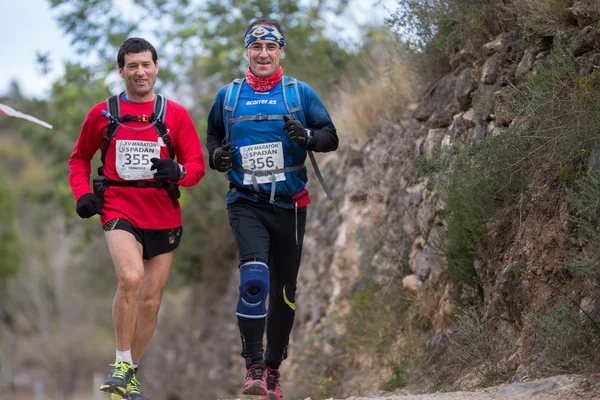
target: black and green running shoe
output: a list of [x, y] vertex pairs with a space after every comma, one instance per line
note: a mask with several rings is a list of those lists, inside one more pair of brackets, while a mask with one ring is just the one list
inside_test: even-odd
[[104, 383], [101, 385], [100, 390], [105, 392], [117, 394], [125, 397], [127, 393], [127, 388], [135, 372], [134, 367], [127, 363], [121, 361], [109, 365], [112, 367], [110, 372]]
[[131, 380], [127, 389], [127, 397], [124, 398], [127, 400], [149, 400], [148, 397], [147, 397], [140, 393], [140, 383], [135, 375], [134, 375]]

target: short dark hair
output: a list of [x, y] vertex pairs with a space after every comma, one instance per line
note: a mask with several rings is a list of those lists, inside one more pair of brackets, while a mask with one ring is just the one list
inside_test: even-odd
[[135, 53], [139, 53], [147, 51], [151, 52], [154, 64], [158, 63], [157, 62], [157, 54], [156, 50], [152, 44], [142, 38], [137, 37], [133, 37], [125, 40], [119, 49], [117, 56], [117, 61], [119, 69], [124, 67], [124, 58], [126, 54]]
[[277, 21], [265, 18], [261, 18], [255, 20], [249, 24], [247, 29], [246, 30], [244, 37], [249, 33], [251, 29], [257, 26], [270, 26], [275, 27], [280, 34], [284, 37], [284, 33], [283, 30], [280, 25]]

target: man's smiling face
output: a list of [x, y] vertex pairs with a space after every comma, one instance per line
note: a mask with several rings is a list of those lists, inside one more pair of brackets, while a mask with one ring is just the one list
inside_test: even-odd
[[154, 94], [153, 89], [158, 73], [158, 64], [153, 62], [151, 51], [145, 51], [138, 53], [129, 53], [124, 55], [124, 67], [119, 69], [119, 75], [124, 79], [125, 83], [126, 95], [128, 99], [137, 102], [142, 102], [154, 100]]

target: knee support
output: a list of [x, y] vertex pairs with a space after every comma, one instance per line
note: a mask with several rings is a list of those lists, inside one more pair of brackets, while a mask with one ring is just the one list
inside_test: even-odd
[[265, 263], [256, 261], [245, 262], [239, 269], [240, 275], [239, 297], [236, 309], [236, 313], [238, 317], [253, 319], [266, 318], [267, 312], [265, 303], [269, 290], [270, 275], [268, 267]]

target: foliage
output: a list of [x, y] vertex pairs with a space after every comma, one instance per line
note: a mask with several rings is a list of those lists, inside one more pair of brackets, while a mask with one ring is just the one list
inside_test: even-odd
[[386, 382], [385, 386], [386, 390], [393, 391], [399, 388], [407, 386], [410, 380], [412, 372], [416, 370], [416, 360], [405, 359], [401, 359], [395, 362], [388, 362], [387, 365], [392, 371], [392, 377]]
[[572, 271], [587, 276], [600, 276], [600, 205], [598, 199], [600, 199], [600, 177], [597, 172], [590, 172], [582, 178], [576, 183], [575, 187], [567, 191], [567, 199], [573, 208], [573, 220], [575, 224], [576, 234], [572, 239], [578, 253], [564, 264]]
[[0, 293], [4, 293], [4, 288], [7, 279], [18, 271], [23, 261], [22, 252], [22, 247], [17, 227], [16, 202], [11, 189], [11, 182], [8, 176], [3, 169], [0, 169], [0, 261]]
[[163, 83], [190, 84], [194, 89], [194, 94], [199, 105], [205, 108], [208, 104], [205, 96], [212, 96], [221, 85], [245, 73], [243, 47], [244, 33], [250, 21], [260, 17], [278, 20], [283, 27], [288, 44], [283, 65], [286, 73], [309, 82], [320, 92], [326, 94], [350, 60], [358, 57], [349, 53], [342, 44], [326, 32], [332, 16], [338, 15], [345, 10], [348, 0], [319, 0], [308, 5], [288, 0], [248, 1], [229, 0], [225, 1], [210, 0], [200, 3], [181, 0], [170, 2], [159, 0], [134, 0], [132, 4], [115, 4], [109, 0], [79, 0], [75, 2], [63, 0], [51, 0], [52, 7], [59, 11], [59, 22], [81, 54], [88, 54], [95, 51], [99, 60], [103, 61], [105, 73], [114, 69], [114, 61], [119, 45], [128, 37], [141, 35], [148, 38], [157, 48], [161, 68], [160, 77]]
[[569, 7], [573, 4], [571, 0], [512, 0], [507, 7], [507, 11], [514, 15], [517, 20], [525, 27], [534, 32], [545, 34], [553, 32], [558, 28], [567, 25], [571, 23], [570, 18]]
[[[74, 392], [79, 381], [94, 374], [93, 362], [103, 354], [111, 354], [110, 329], [103, 330], [102, 322], [110, 318], [110, 314], [99, 310], [110, 310], [110, 297], [92, 297], [97, 285], [101, 283], [97, 275], [93, 283], [89, 281], [89, 265], [94, 263], [93, 255], [88, 255], [86, 264], [78, 262], [71, 251], [75, 243], [65, 231], [63, 220], [60, 216], [46, 219], [44, 225], [35, 222], [35, 211], [21, 218], [24, 242], [28, 244], [24, 265], [20, 272], [7, 283], [6, 291], [7, 301], [0, 303], [0, 314], [10, 317], [12, 323], [9, 327], [16, 336], [19, 349], [14, 361], [16, 372], [35, 366], [52, 380], [54, 388], [60, 392], [62, 398], [68, 398]], [[75, 347], [78, 351], [70, 351]]]
[[178, 249], [173, 265], [183, 282], [198, 281], [202, 280], [205, 269], [236, 267], [236, 256], [233, 238], [230, 231], [224, 199], [227, 189], [226, 181], [221, 175], [209, 170], [206, 175], [197, 187], [182, 189], [182, 218], [184, 222], [184, 239]]
[[538, 65], [534, 72], [512, 89], [508, 97], [513, 123], [507, 133], [500, 136], [488, 138], [442, 160], [415, 163], [418, 170], [438, 172], [433, 174], [444, 209], [440, 216], [445, 221], [447, 229], [439, 245], [448, 261], [451, 278], [461, 286], [465, 284], [471, 286], [477, 283], [473, 262], [475, 255], [485, 255], [489, 223], [499, 211], [511, 207], [517, 199], [526, 199], [530, 188], [535, 183], [557, 180], [571, 186], [585, 171], [587, 158], [592, 148], [600, 142], [600, 134], [597, 129], [600, 119], [600, 98], [594, 72], [587, 74], [579, 72], [574, 58], [558, 35], [551, 57], [547, 63]]
[[352, 297], [350, 312], [341, 319], [347, 331], [344, 339], [345, 347], [354, 348], [359, 347], [376, 357], [384, 356], [395, 339], [396, 332], [403, 324], [405, 314], [411, 302], [410, 298], [407, 293], [403, 293], [402, 284], [393, 282], [387, 287], [378, 285], [372, 282], [367, 282], [362, 288], [356, 291]]
[[412, 50], [419, 52], [424, 50], [432, 44], [445, 49], [451, 50], [460, 48], [468, 42], [475, 48], [491, 39], [505, 28], [505, 22], [504, 2], [495, 0], [397, 0], [397, 7], [388, 20], [388, 24], [399, 36], [402, 41]]
[[342, 80], [342, 84], [335, 89], [336, 106], [331, 112], [338, 131], [344, 133], [345, 138], [356, 138], [365, 140], [379, 132], [383, 121], [399, 121], [408, 116], [409, 112], [409, 105], [415, 102], [417, 97], [415, 81], [415, 75], [406, 63], [406, 50], [397, 47], [386, 29], [380, 28], [367, 31], [364, 36], [364, 42], [359, 49], [362, 59], [360, 63], [354, 63], [350, 66], [355, 70]]
[[530, 138], [512, 134], [504, 135], [487, 139], [452, 157], [448, 167], [438, 178], [438, 186], [444, 209], [439, 216], [446, 222], [446, 231], [439, 244], [448, 262], [448, 271], [452, 280], [457, 283], [459, 290], [463, 285], [472, 286], [477, 284], [475, 271], [473, 265], [474, 257], [487, 247], [487, 223], [500, 209], [511, 206], [525, 187], [525, 179], [530, 167], [530, 160], [527, 156], [534, 146], [534, 141]]
[[508, 378], [507, 371], [503, 370], [501, 361], [507, 353], [508, 345], [503, 339], [502, 335], [498, 334], [497, 330], [491, 320], [484, 315], [480, 309], [473, 307], [469, 307], [459, 310], [456, 314], [452, 333], [450, 337], [447, 356], [444, 362], [453, 364], [455, 368], [455, 373], [459, 373], [466, 368], [476, 367], [483, 380], [482, 384], [489, 386], [500, 383]]
[[[323, 321], [318, 334], [312, 335], [296, 345], [296, 352], [304, 367], [297, 378], [305, 389], [289, 397], [299, 398], [325, 398], [351, 395], [350, 390], [361, 390], [353, 384], [357, 377], [367, 372], [373, 373], [372, 365], [381, 376], [378, 385], [391, 391], [407, 385], [414, 372], [418, 369], [425, 345], [426, 335], [424, 326], [418, 318], [408, 313], [414, 302], [412, 296], [405, 292], [400, 281], [392, 280], [386, 284], [379, 284], [365, 278], [356, 285], [349, 297], [350, 305], [349, 312], [338, 318]], [[323, 352], [323, 343], [329, 344]], [[398, 343], [399, 338], [403, 338], [402, 343]]]
[[599, 326], [578, 312], [578, 308], [570, 302], [565, 302], [553, 307], [548, 306], [540, 312], [529, 315], [526, 326], [535, 344], [533, 355], [537, 357], [536, 366], [539, 373], [557, 373], [598, 372], [600, 361], [600, 345]]
[[[391, 378], [381, 384], [391, 390], [406, 386], [409, 382], [414, 371], [418, 369], [421, 357], [424, 350], [425, 337], [417, 317], [409, 313], [414, 298], [403, 289], [401, 282], [392, 280], [388, 284], [382, 285], [369, 281], [361, 281], [362, 285], [355, 291], [351, 298], [351, 309], [341, 320], [346, 332], [341, 341], [342, 348], [351, 349], [357, 349], [369, 355], [378, 362], [383, 362], [384, 366], [391, 371]], [[401, 344], [395, 344], [400, 336], [404, 339]]]

